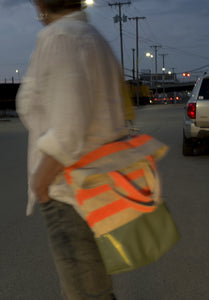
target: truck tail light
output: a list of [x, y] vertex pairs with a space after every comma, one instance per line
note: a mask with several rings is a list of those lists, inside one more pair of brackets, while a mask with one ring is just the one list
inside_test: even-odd
[[187, 108], [187, 113], [189, 118], [191, 119], [195, 119], [196, 117], [196, 103], [189, 103], [188, 107]]

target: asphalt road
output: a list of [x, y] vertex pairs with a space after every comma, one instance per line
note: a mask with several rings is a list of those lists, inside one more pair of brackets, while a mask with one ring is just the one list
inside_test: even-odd
[[[176, 222], [182, 237], [178, 244], [157, 262], [132, 272], [113, 276], [115, 291], [118, 300], [209, 300], [209, 217], [208, 200], [209, 196], [208, 171], [209, 153], [191, 157], [182, 157], [182, 129], [183, 105], [157, 105], [140, 108], [137, 112], [137, 119], [136, 124], [142, 133], [150, 134], [168, 145], [170, 150], [165, 158], [159, 162], [158, 166], [162, 182], [162, 194]], [[1, 193], [0, 202], [0, 300], [61, 300], [58, 281], [48, 247], [43, 223], [38, 211], [31, 217], [25, 217], [25, 208], [27, 199], [26, 190], [26, 151], [27, 135], [23, 128], [15, 118], [7, 124], [0, 121], [0, 189]]]

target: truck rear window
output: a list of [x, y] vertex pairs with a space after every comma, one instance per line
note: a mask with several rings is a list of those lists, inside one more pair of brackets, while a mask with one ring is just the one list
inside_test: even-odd
[[203, 79], [199, 93], [198, 98], [198, 99], [203, 100], [209, 100], [209, 77], [207, 77]]

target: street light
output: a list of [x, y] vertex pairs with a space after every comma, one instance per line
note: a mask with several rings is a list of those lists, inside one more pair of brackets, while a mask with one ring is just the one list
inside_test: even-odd
[[151, 52], [146, 52], [146, 56], [152, 58], [154, 57], [153, 54], [149, 53]]
[[94, 0], [86, 0], [85, 3], [85, 4], [89, 5], [93, 5], [94, 4]]
[[163, 65], [162, 70], [163, 74], [162, 75], [162, 80], [163, 82], [162, 81], [163, 85], [163, 100], [166, 100], [165, 93], [165, 71], [166, 69]]
[[20, 83], [20, 76], [19, 71], [20, 70], [16, 69], [16, 74], [18, 75], [18, 79]]
[[153, 69], [153, 61], [154, 55], [149, 52], [146, 52], [145, 56], [146, 54], [146, 58], [147, 57], [152, 59], [152, 64], [151, 77], [151, 87], [152, 85], [152, 81], [153, 77], [152, 79]]

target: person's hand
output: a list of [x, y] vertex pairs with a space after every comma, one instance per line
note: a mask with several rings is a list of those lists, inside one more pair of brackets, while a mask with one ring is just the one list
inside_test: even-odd
[[41, 203], [45, 203], [49, 201], [50, 200], [48, 192], [49, 186], [47, 181], [44, 182], [43, 179], [43, 173], [42, 175], [40, 171], [35, 173], [32, 179], [32, 188], [36, 196], [38, 202]]
[[63, 166], [57, 161], [53, 158], [47, 155], [45, 155], [42, 160], [33, 176], [31, 184], [31, 187], [35, 194], [39, 203], [45, 203], [49, 201], [50, 200], [49, 193], [49, 187], [54, 180], [58, 173], [59, 173], [63, 170]]

